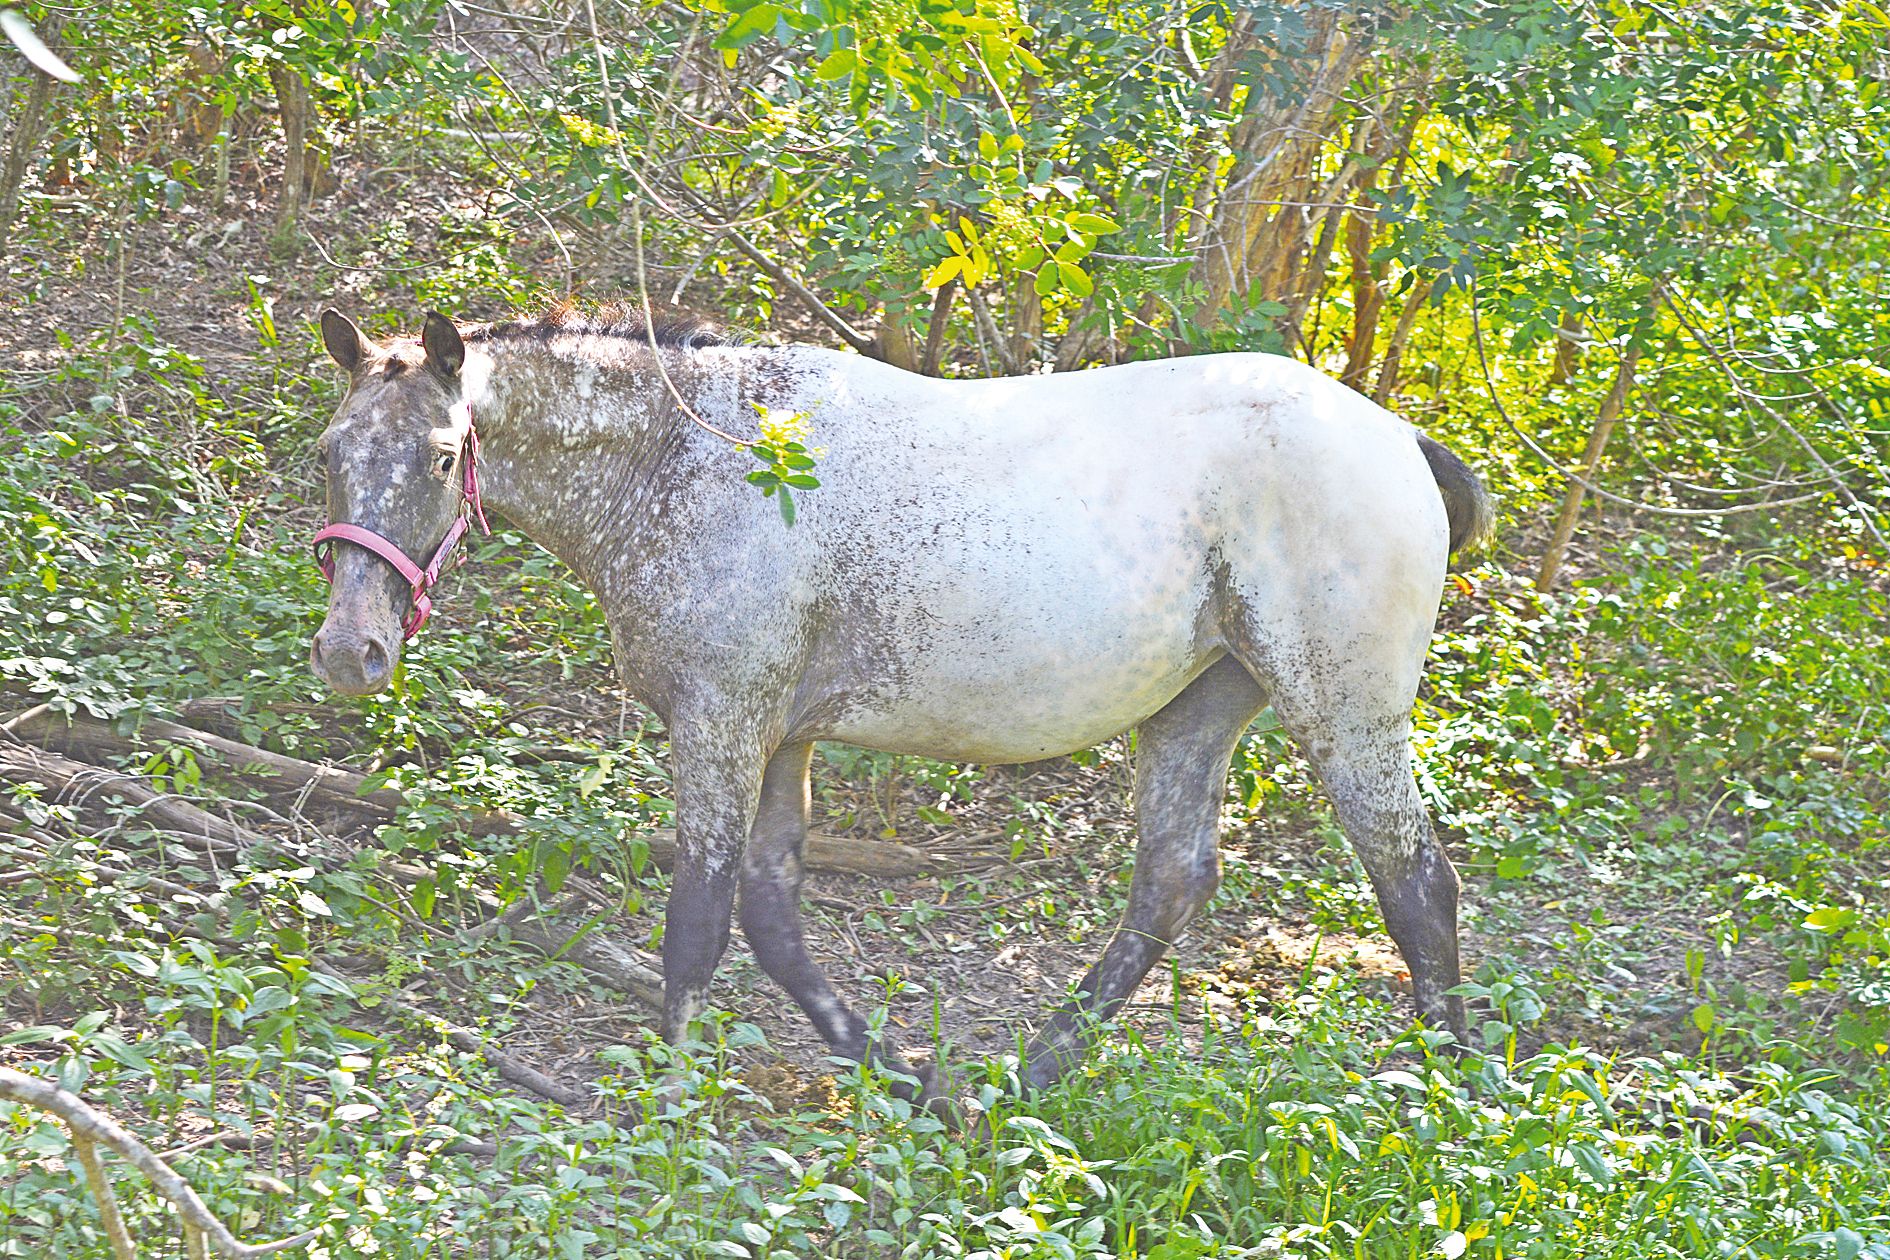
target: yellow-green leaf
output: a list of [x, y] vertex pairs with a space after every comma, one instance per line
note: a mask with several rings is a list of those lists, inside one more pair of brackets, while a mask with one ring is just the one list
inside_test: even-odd
[[953, 254], [936, 265], [925, 279], [924, 284], [927, 289], [937, 289], [963, 273], [968, 260], [963, 254]]
[[1072, 262], [1057, 261], [1055, 265], [1059, 279], [1063, 286], [1079, 297], [1088, 297], [1093, 291], [1093, 281], [1082, 267]]

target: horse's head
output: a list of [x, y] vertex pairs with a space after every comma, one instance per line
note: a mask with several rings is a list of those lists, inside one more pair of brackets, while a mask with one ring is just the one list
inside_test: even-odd
[[436, 313], [428, 315], [419, 343], [374, 344], [341, 312], [326, 310], [320, 323], [327, 352], [351, 377], [347, 394], [316, 448], [326, 476], [329, 527], [317, 536], [318, 556], [332, 583], [327, 615], [311, 646], [311, 670], [338, 692], [357, 696], [378, 692], [389, 683], [404, 639], [417, 631], [428, 610], [426, 592], [477, 507], [476, 481], [470, 466], [477, 451], [470, 410], [463, 402], [464, 341], [452, 320]]

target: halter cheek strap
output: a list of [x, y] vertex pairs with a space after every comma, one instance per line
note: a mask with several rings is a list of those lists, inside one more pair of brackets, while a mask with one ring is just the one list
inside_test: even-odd
[[403, 641], [412, 639], [427, 622], [433, 607], [429, 592], [436, 585], [460, 541], [475, 520], [484, 535], [491, 532], [483, 510], [477, 472], [479, 442], [469, 402], [460, 402], [451, 411], [456, 422], [463, 420], [466, 435], [462, 449], [462, 506], [428, 564], [423, 570], [396, 544], [374, 531], [349, 523], [332, 523], [318, 532], [312, 540], [315, 559], [326, 581], [333, 582], [333, 548], [336, 541], [351, 542], [377, 555], [395, 569], [410, 585], [411, 610], [403, 622]]

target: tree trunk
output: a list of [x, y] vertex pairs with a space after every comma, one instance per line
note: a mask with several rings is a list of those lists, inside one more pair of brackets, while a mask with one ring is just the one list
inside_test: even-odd
[[1042, 300], [1035, 290], [1034, 285], [1020, 276], [1015, 283], [1015, 292], [1010, 295], [1010, 334], [1007, 353], [1010, 360], [1020, 372], [1030, 372], [1036, 361], [1042, 330]]
[[1083, 300], [1068, 318], [1068, 329], [1058, 342], [1051, 370], [1058, 372], [1075, 370], [1093, 357], [1103, 345], [1104, 339], [1089, 323], [1095, 310], [1094, 295]]
[[1017, 365], [1011, 357], [1008, 339], [1001, 334], [980, 292], [975, 288], [967, 288], [966, 295], [981, 337], [990, 344], [990, 354], [997, 360], [996, 365], [1001, 375], [1010, 376], [1019, 374]]
[[1580, 314], [1574, 311], [1565, 311], [1558, 326], [1555, 358], [1549, 380], [1551, 386], [1563, 385], [1570, 381], [1580, 365], [1583, 353], [1582, 339], [1585, 333], [1585, 322]]
[[936, 293], [928, 325], [926, 343], [919, 368], [922, 374], [930, 376], [939, 376], [941, 354], [953, 299], [959, 286], [955, 277], [942, 285]]
[[1342, 221], [1347, 218], [1347, 211], [1333, 205], [1325, 212], [1323, 226], [1308, 258], [1305, 270], [1308, 281], [1299, 286], [1283, 325], [1283, 333], [1289, 344], [1299, 337], [1307, 311], [1320, 294], [1322, 286], [1317, 280], [1325, 273]]
[[1308, 15], [1308, 40], [1298, 59], [1305, 68], [1305, 77], [1290, 99], [1250, 94], [1231, 140], [1237, 156], [1193, 249], [1197, 259], [1193, 273], [1205, 291], [1192, 316], [1203, 325], [1231, 306], [1255, 299], [1291, 303], [1313, 234], [1309, 192], [1320, 185], [1318, 160], [1336, 126], [1344, 92], [1362, 63], [1365, 41], [1355, 37], [1335, 11], [1318, 11]]
[[1354, 211], [1348, 214], [1347, 241], [1353, 297], [1353, 321], [1347, 347], [1347, 362], [1340, 379], [1349, 387], [1362, 391], [1372, 361], [1378, 324], [1384, 301], [1384, 296], [1380, 278], [1370, 259], [1373, 219], [1364, 213]]
[[1433, 283], [1432, 278], [1424, 278], [1416, 281], [1411, 288], [1387, 348], [1371, 398], [1381, 406], [1386, 404], [1396, 386], [1401, 369], [1404, 351], [1417, 320], [1430, 295]]
[[899, 299], [887, 298], [882, 305], [882, 317], [867, 353], [891, 365], [916, 372], [921, 368], [921, 347], [913, 336], [908, 317], [908, 308]]
[[[1624, 351], [1612, 388], [1601, 406], [1581, 460], [1580, 475], [1583, 480], [1592, 480], [1633, 383], [1633, 376], [1640, 352], [1639, 341], [1632, 341]], [[1547, 591], [1552, 586], [1575, 528], [1585, 489], [1581, 481], [1570, 481], [1555, 528], [1545, 550], [1535, 585], [1538, 591]]]
[[279, 193], [276, 227], [276, 238], [283, 248], [292, 248], [304, 201], [306, 185], [309, 181], [307, 142], [310, 106], [307, 84], [294, 69], [280, 62], [271, 63], [269, 74], [275, 91], [286, 149], [284, 170]]
[[[17, 215], [21, 188], [28, 168], [46, 130], [47, 113], [58, 86], [57, 81], [29, 66], [26, 73], [29, 80], [24, 101], [9, 138], [4, 160], [0, 167], [0, 251], [5, 251]], [[61, 24], [56, 20], [49, 23], [43, 35], [44, 42], [56, 51]], [[12, 84], [7, 83], [9, 97]]]

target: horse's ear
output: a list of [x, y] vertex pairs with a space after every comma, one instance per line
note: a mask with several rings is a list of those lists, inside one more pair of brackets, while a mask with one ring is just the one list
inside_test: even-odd
[[428, 366], [449, 379], [457, 376], [465, 360], [465, 348], [462, 336], [453, 320], [436, 310], [427, 314], [421, 338]]
[[355, 371], [367, 356], [369, 344], [368, 340], [351, 320], [337, 309], [329, 308], [323, 311], [320, 322], [324, 345], [331, 357], [340, 367], [350, 372]]

